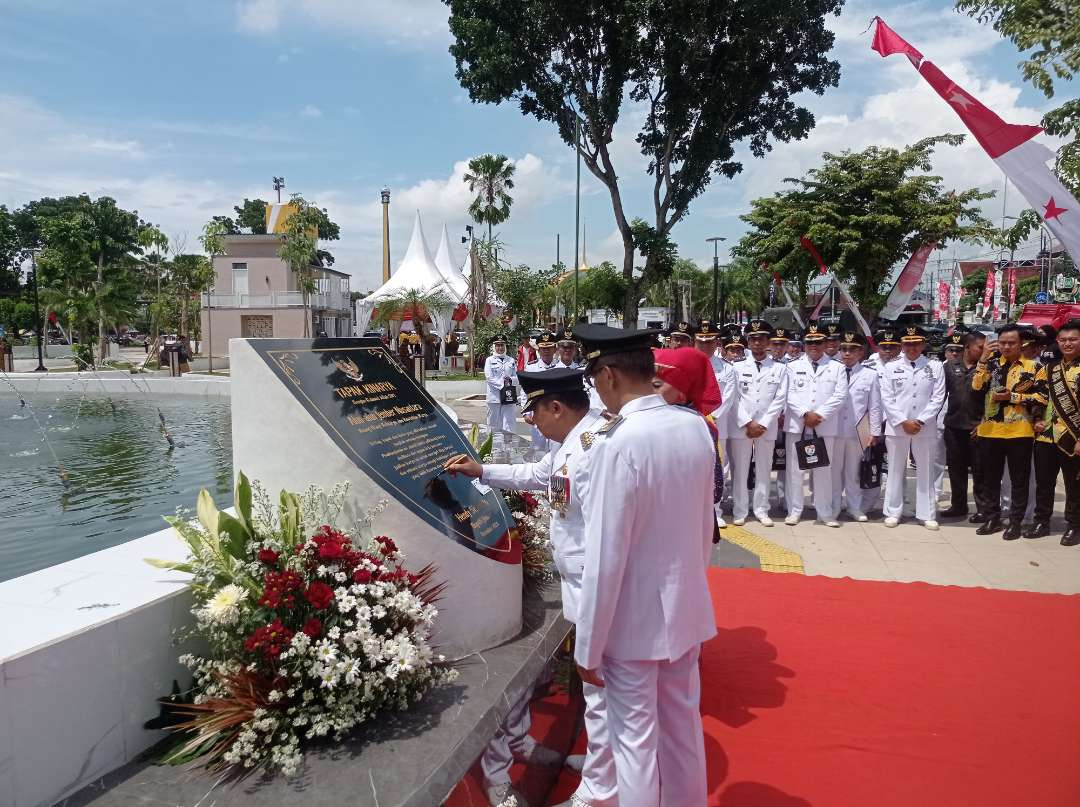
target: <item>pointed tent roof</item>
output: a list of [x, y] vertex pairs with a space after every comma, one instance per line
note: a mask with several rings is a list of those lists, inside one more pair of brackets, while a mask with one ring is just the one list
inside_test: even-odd
[[381, 299], [395, 296], [408, 289], [418, 289], [427, 292], [442, 288], [456, 303], [460, 301], [463, 295], [456, 289], [451, 279], [447, 278], [432, 258], [424, 235], [419, 211], [417, 211], [411, 238], [404, 257], [388, 281], [367, 297], [364, 301], [376, 302]]
[[434, 260], [435, 264], [454, 292], [463, 299], [468, 293], [468, 282], [463, 273], [463, 262], [458, 258], [453, 249], [450, 241], [446, 225], [444, 222], [440, 242], [436, 256]]

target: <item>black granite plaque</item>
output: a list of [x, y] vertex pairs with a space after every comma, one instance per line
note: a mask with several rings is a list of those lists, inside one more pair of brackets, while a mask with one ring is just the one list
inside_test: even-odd
[[310, 414], [350, 458], [387, 493], [453, 541], [500, 562], [519, 563], [522, 555], [511, 515], [501, 494], [461, 476], [453, 477], [441, 471], [446, 458], [463, 452], [476, 457], [470, 443], [437, 403], [408, 375], [377, 338], [339, 338], [331, 339], [267, 339], [248, 342]]

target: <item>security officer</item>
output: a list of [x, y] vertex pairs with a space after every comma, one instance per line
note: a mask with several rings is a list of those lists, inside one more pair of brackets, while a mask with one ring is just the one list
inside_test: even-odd
[[860, 468], [866, 448], [859, 424], [865, 419], [863, 432], [876, 442], [881, 440], [882, 416], [880, 393], [877, 372], [863, 364], [866, 355], [867, 341], [863, 334], [856, 332], [843, 332], [840, 342], [840, 353], [848, 383], [848, 393], [838, 415], [835, 449], [831, 457], [834, 504], [833, 511], [839, 514], [843, 497], [846, 492], [848, 513], [856, 522], [867, 522], [867, 516], [863, 510], [864, 492], [860, 485]]
[[[847, 395], [847, 378], [842, 364], [824, 354], [825, 332], [817, 323], [809, 323], [804, 337], [805, 355], [787, 365], [788, 387], [784, 429], [786, 433], [786, 458], [785, 485], [787, 504], [786, 524], [793, 527], [800, 521], [804, 500], [803, 484], [805, 472], [799, 468], [795, 444], [811, 434], [823, 439], [826, 452], [830, 458], [834, 455], [839, 412]], [[830, 527], [840, 527], [834, 505], [832, 470], [826, 465], [811, 471], [814, 504], [818, 520]]]
[[503, 389], [514, 389], [517, 376], [516, 360], [507, 354], [505, 336], [499, 335], [492, 341], [493, 353], [485, 360], [484, 369], [486, 385], [486, 401], [488, 410], [487, 423], [492, 432], [502, 432], [514, 435], [519, 406], [515, 400], [507, 403], [502, 402]]
[[694, 334], [692, 328], [688, 322], [684, 321], [680, 321], [677, 325], [673, 326], [667, 333], [668, 342], [666, 347], [675, 348], [690, 347], [693, 343]]
[[[587, 449], [597, 430], [608, 422], [599, 409], [590, 408], [582, 382], [582, 370], [559, 368], [539, 373], [523, 373], [518, 376], [527, 399], [522, 412], [533, 415], [538, 428], [553, 447], [540, 461], [527, 464], [480, 464], [463, 454], [447, 460], [445, 468], [505, 490], [547, 490], [551, 505], [550, 538], [554, 563], [560, 575], [564, 616], [571, 622], [576, 622], [582, 583], [586, 538], [580, 497], [588, 476], [583, 464]], [[514, 792], [509, 787], [509, 767], [514, 758], [536, 765], [558, 765], [561, 760], [553, 750], [528, 738], [530, 687], [514, 707], [481, 758], [490, 804], [499, 805]], [[606, 720], [605, 689], [586, 682], [583, 686], [587, 746], [580, 784], [575, 794], [580, 803], [599, 806], [616, 804], [615, 770]]]
[[900, 340], [904, 356], [887, 363], [879, 374], [879, 386], [885, 418], [885, 430], [889, 472], [886, 484], [884, 509], [885, 527], [896, 527], [902, 515], [907, 459], [910, 451], [916, 463], [916, 516], [929, 531], [940, 528], [936, 519], [936, 499], [933, 488], [933, 461], [937, 438], [936, 419], [945, 399], [945, 379], [941, 362], [928, 360], [923, 354], [926, 343], [925, 331], [918, 325], [905, 326]]
[[768, 353], [769, 340], [773, 332], [770, 324], [761, 319], [753, 319], [746, 326], [745, 333], [751, 355], [734, 364], [738, 385], [735, 429], [729, 438], [731, 450], [733, 513], [735, 526], [745, 524], [749, 508], [747, 483], [751, 460], [755, 463], [755, 486], [753, 496], [753, 514], [763, 526], [772, 526], [773, 522], [769, 515], [769, 488], [773, 451], [778, 429], [778, 420], [786, 405], [788, 378], [785, 366], [775, 361]]
[[947, 358], [944, 366], [947, 392], [944, 421], [944, 434], [945, 462], [949, 477], [951, 496], [951, 505], [938, 514], [943, 519], [961, 518], [968, 516], [968, 487], [970, 478], [975, 507], [972, 523], [982, 523], [986, 520], [983, 511], [983, 499], [984, 481], [981, 464], [977, 457], [977, 445], [974, 433], [981, 419], [979, 403], [971, 386], [971, 380], [983, 351], [985, 335], [958, 327], [949, 335], [945, 350]]
[[788, 349], [790, 334], [787, 328], [777, 327], [770, 338], [770, 352], [774, 360], [780, 363], [784, 364], [788, 363]]

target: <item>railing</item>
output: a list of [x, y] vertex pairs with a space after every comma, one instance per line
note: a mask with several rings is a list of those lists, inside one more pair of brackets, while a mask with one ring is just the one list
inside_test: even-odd
[[[203, 294], [203, 306], [215, 308], [265, 308], [298, 307], [303, 306], [303, 294], [298, 291], [284, 291], [261, 294]], [[314, 293], [309, 296], [310, 307], [314, 309], [328, 309], [348, 311], [351, 305], [349, 295], [340, 293]]]

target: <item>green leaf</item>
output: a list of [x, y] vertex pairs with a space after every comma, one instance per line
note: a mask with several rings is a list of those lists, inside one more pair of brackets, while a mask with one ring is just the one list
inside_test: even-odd
[[224, 512], [218, 512], [218, 530], [227, 536], [221, 548], [230, 556], [241, 561], [247, 561], [247, 545], [251, 535], [246, 525], [238, 519]]
[[279, 518], [281, 529], [281, 534], [284, 545], [292, 547], [300, 543], [301, 537], [301, 515], [298, 497], [284, 490], [280, 493], [280, 511]]
[[214, 547], [216, 548], [219, 531], [218, 520], [220, 513], [215, 504], [210, 494], [206, 489], [202, 489], [198, 495], [197, 500], [197, 515], [200, 522], [209, 534], [214, 539]]
[[238, 518], [250, 531], [253, 527], [251, 515], [252, 511], [252, 491], [250, 483], [248, 479], [243, 472], [239, 472], [234, 497], [234, 503]]
[[194, 566], [188, 562], [178, 562], [149, 558], [143, 558], [144, 562], [156, 568], [172, 570], [192, 574], [194, 573]]

